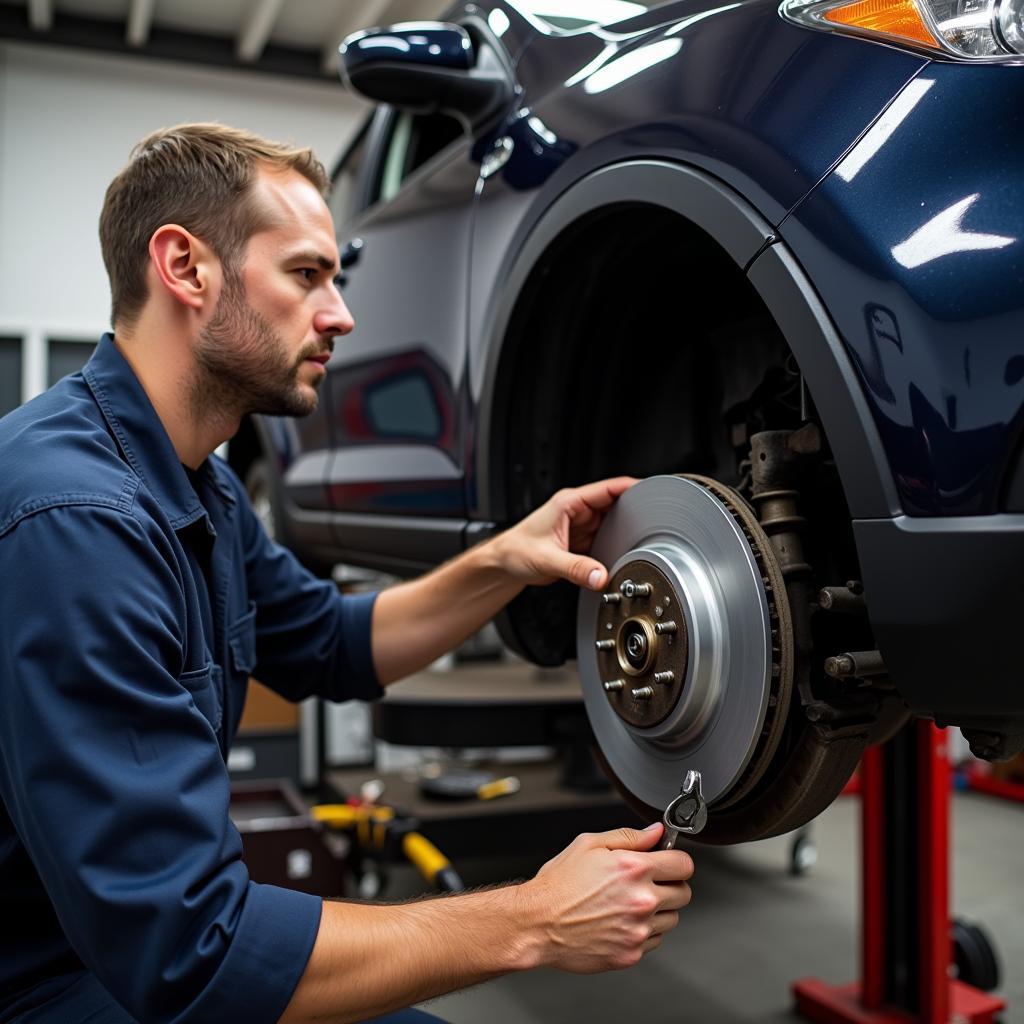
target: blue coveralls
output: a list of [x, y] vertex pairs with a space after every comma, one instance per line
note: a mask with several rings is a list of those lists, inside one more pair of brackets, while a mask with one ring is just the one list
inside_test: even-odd
[[235, 474], [214, 456], [189, 478], [137, 377], [107, 334], [84, 369], [0, 420], [0, 904], [0, 1019], [50, 1024], [208, 1021], [271, 1024], [282, 1014], [309, 958], [322, 911], [320, 898], [251, 881], [241, 858], [241, 841], [228, 816], [227, 750], [239, 722], [250, 673], [288, 698], [375, 699], [381, 692], [372, 663], [369, 628], [375, 594], [341, 597], [332, 583], [316, 579], [263, 531]]

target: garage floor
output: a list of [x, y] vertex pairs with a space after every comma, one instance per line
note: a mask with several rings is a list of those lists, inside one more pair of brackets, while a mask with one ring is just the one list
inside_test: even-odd
[[[578, 1024], [582, 1021], [621, 1024], [779, 1022], [800, 1020], [790, 1012], [789, 982], [812, 975], [837, 984], [855, 979], [857, 968], [859, 867], [858, 798], [841, 798], [814, 823], [813, 832], [820, 853], [818, 864], [802, 879], [787, 875], [789, 841], [786, 837], [729, 849], [695, 849], [694, 901], [663, 946], [630, 971], [587, 977], [545, 971], [508, 977], [432, 1002], [428, 1009], [455, 1024]], [[1003, 1024], [1024, 1024], [1024, 886], [1020, 883], [1024, 858], [1024, 807], [969, 792], [954, 797], [953, 826], [955, 836], [953, 906], [955, 913], [983, 924], [996, 945], [1004, 973], [1001, 993], [1010, 1003]], [[532, 873], [536, 864], [480, 860], [459, 865], [468, 883], [480, 883]], [[417, 891], [411, 875], [395, 877], [391, 896]]]

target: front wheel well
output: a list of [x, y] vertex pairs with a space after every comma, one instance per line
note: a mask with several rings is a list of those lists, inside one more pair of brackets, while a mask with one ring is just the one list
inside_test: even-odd
[[[750, 436], [759, 431], [794, 429], [816, 413], [804, 380], [782, 332], [742, 268], [711, 235], [680, 214], [651, 203], [630, 202], [603, 207], [572, 223], [545, 251], [522, 288], [509, 324], [496, 379], [505, 386], [494, 407], [503, 414], [492, 430], [491, 465], [499, 468], [497, 505], [515, 522], [560, 488], [615, 475], [701, 474], [743, 491]], [[539, 664], [559, 664], [574, 655], [575, 587], [560, 584], [526, 590], [501, 618], [502, 633], [513, 648]], [[835, 467], [826, 454], [809, 500], [816, 528], [807, 544], [830, 581], [860, 578], [849, 514]]]

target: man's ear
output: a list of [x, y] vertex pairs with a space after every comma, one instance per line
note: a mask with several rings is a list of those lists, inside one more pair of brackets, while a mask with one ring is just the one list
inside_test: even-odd
[[220, 263], [210, 247], [180, 225], [168, 224], [159, 227], [153, 234], [149, 243], [149, 256], [158, 284], [171, 298], [185, 306], [198, 312], [216, 298], [217, 285], [220, 279]]

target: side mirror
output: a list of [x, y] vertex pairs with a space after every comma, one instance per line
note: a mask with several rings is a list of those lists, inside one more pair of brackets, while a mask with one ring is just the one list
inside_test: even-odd
[[485, 43], [475, 48], [468, 32], [459, 25], [423, 22], [397, 25], [358, 32], [346, 38], [339, 48], [343, 81], [354, 91], [371, 100], [418, 113], [443, 112], [457, 117], [475, 129], [485, 123], [512, 99], [514, 91], [510, 70], [505, 67], [494, 48]]

